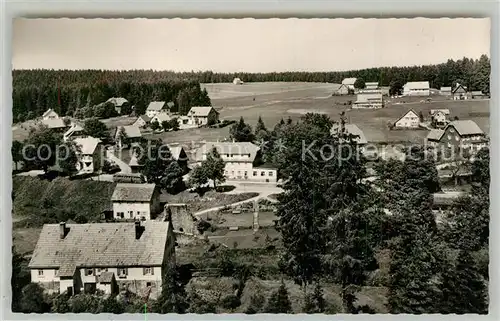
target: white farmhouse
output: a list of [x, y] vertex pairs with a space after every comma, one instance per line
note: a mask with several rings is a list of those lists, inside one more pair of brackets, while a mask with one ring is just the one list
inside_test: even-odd
[[149, 296], [156, 299], [161, 292], [162, 279], [163, 271], [175, 265], [175, 237], [170, 223], [166, 222], [146, 221], [148, 222], [75, 224], [44, 224], [36, 246], [28, 266], [31, 274], [31, 282], [40, 284], [48, 293], [62, 293], [66, 292], [70, 295], [81, 293], [94, 293], [98, 290], [103, 290], [106, 294], [117, 293], [124, 288], [141, 296]]
[[447, 125], [449, 121], [448, 122], [447, 116], [451, 114], [450, 113], [449, 109], [434, 109], [430, 111], [431, 118], [436, 128], [443, 128]]
[[113, 218], [118, 219], [131, 219], [150, 220], [154, 218], [161, 210], [159, 195], [159, 188], [154, 184], [117, 183], [111, 199], [113, 206]]
[[166, 105], [164, 101], [153, 101], [152, 103], [151, 101], [146, 110], [146, 114], [149, 118], [153, 118], [155, 115], [164, 110], [164, 109]]
[[122, 108], [123, 106], [129, 103], [128, 100], [122, 97], [112, 97], [107, 100], [106, 103], [110, 103], [114, 105], [115, 110], [118, 114], [122, 114]]
[[225, 164], [224, 174], [227, 180], [246, 180], [273, 183], [277, 182], [277, 171], [275, 168], [266, 166], [260, 166], [257, 156], [259, 151], [259, 147], [249, 142], [208, 142], [196, 150], [194, 157], [198, 165], [206, 160], [207, 154], [211, 153], [214, 148], [216, 148]]
[[384, 106], [384, 102], [382, 93], [362, 93], [357, 95], [357, 100], [353, 103], [352, 108], [383, 108]]
[[244, 82], [239, 78], [234, 78], [233, 80], [233, 84], [238, 85], [242, 85]]
[[430, 86], [428, 81], [419, 81], [417, 82], [408, 82], [404, 85], [403, 90], [403, 96], [429, 96], [430, 94]]
[[162, 111], [163, 112], [158, 113], [151, 119], [151, 123], [156, 122], [161, 126], [164, 121], [169, 121], [173, 118], [167, 113]]
[[219, 114], [213, 107], [209, 106], [200, 107], [192, 107], [186, 116], [190, 118], [190, 124], [199, 126], [216, 124], [219, 119]]
[[357, 79], [358, 78], [346, 78], [342, 81], [342, 85], [344, 85], [349, 89], [354, 90], [354, 85]]
[[144, 128], [150, 124], [151, 118], [146, 115], [140, 115], [133, 124], [135, 126], [139, 128]]
[[59, 118], [59, 115], [53, 109], [49, 109], [42, 115], [42, 119], [44, 120], [51, 119], [55, 119]]
[[398, 128], [404, 129], [402, 128], [414, 129], [419, 128], [420, 122], [419, 115], [412, 109], [410, 109], [394, 123], [394, 127], [400, 129]]
[[72, 141], [77, 145], [79, 149], [77, 153], [78, 163], [77, 161], [76, 168], [79, 174], [87, 174], [96, 172], [100, 167], [101, 153], [101, 149], [97, 147], [99, 147], [101, 143], [100, 139], [92, 137], [88, 137], [84, 138], [76, 138]]

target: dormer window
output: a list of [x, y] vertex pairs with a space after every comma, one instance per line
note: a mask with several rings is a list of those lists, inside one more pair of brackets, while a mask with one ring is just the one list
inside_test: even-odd
[[91, 268], [87, 268], [85, 271], [85, 275], [87, 276], [91, 276], [94, 275], [94, 270]]

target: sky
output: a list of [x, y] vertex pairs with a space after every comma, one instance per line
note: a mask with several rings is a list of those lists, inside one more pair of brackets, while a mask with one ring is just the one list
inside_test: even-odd
[[143, 69], [185, 71], [211, 70], [217, 72], [339, 71], [385, 66], [404, 66], [441, 63], [450, 59], [479, 58], [482, 53], [490, 56], [490, 20], [468, 18], [418, 19], [66, 19], [29, 19], [19, 18], [13, 21], [12, 69], [52, 68], [57, 69], [110, 69], [114, 70]]

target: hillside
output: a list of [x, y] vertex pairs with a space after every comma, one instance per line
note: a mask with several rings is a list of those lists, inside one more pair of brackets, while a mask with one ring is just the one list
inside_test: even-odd
[[60, 221], [71, 219], [81, 221], [87, 220], [92, 221], [98, 219], [103, 210], [111, 208], [111, 197], [116, 183], [85, 180], [72, 181], [65, 178], [58, 178], [52, 181], [44, 180], [37, 177], [26, 177], [15, 176], [13, 179], [13, 189], [12, 193], [13, 201], [13, 219], [15, 227], [37, 227], [47, 223], [56, 223]]

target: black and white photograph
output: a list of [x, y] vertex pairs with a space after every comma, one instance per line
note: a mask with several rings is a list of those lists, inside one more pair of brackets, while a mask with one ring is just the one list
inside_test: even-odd
[[490, 18], [427, 18], [220, 19], [16, 18], [12, 23], [12, 245], [11, 312], [53, 314], [70, 313], [201, 314], [489, 314], [490, 138]]

